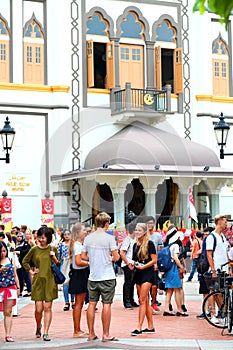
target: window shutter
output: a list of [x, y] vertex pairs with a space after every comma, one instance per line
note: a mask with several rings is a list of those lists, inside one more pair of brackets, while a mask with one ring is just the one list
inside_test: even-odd
[[35, 84], [44, 84], [44, 46], [42, 45], [36, 44], [34, 47], [34, 80]]
[[114, 88], [115, 84], [114, 77], [114, 42], [109, 42], [111, 43], [107, 43], [106, 48], [107, 66], [107, 88], [109, 89]]
[[182, 49], [180, 48], [178, 48], [174, 50], [174, 93], [177, 94], [182, 93], [183, 91], [183, 79], [182, 60]]
[[24, 46], [24, 84], [31, 84], [34, 82], [33, 79], [33, 55], [32, 57], [33, 52], [33, 48], [32, 44], [26, 43], [25, 41]]
[[1, 42], [0, 40], [0, 82], [9, 82], [9, 41], [2, 40]]
[[161, 47], [157, 46], [159, 47], [155, 47], [155, 86], [156, 90], [162, 90], [161, 67]]
[[93, 42], [94, 41], [90, 40], [86, 42], [87, 60], [87, 87], [89, 88], [94, 86], [94, 49]]

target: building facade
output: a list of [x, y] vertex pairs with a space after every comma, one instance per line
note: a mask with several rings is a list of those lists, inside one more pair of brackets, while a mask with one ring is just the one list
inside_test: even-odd
[[[188, 1], [126, 0], [102, 0], [100, 4], [93, 0], [39, 0], [35, 1], [19, 0], [0, 0], [0, 87], [2, 115], [8, 115], [16, 131], [15, 142], [10, 164], [2, 164], [1, 186], [12, 199], [14, 224], [25, 222], [32, 227], [39, 227], [41, 218], [41, 199], [47, 191], [55, 201], [55, 223], [65, 225], [70, 222], [72, 207], [72, 189], [79, 219], [91, 222], [100, 209], [108, 211], [112, 217], [112, 222], [124, 224], [127, 220], [129, 212], [154, 215], [161, 224], [171, 216], [180, 224], [182, 220], [189, 226], [187, 207], [189, 187], [193, 188], [195, 201], [199, 217], [204, 223], [220, 211], [232, 216], [231, 201], [232, 168], [230, 157], [220, 162], [213, 129], [222, 111], [230, 125], [233, 96], [232, 81], [232, 51], [231, 22], [227, 31], [218, 21], [215, 15], [208, 12], [202, 16], [192, 13], [192, 5]], [[228, 147], [233, 147], [233, 142], [229, 136]]]

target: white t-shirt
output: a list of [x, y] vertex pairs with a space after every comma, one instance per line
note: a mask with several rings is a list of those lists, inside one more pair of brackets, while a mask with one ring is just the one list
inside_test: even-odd
[[[214, 231], [212, 233], [216, 238], [216, 246], [213, 255], [214, 265], [216, 270], [220, 268], [222, 264], [226, 263], [228, 260], [227, 254], [228, 248], [228, 242], [225, 236], [221, 232], [221, 235], [220, 235]], [[214, 246], [214, 239], [210, 233], [207, 237], [206, 242], [206, 250], [213, 250]], [[227, 265], [223, 267], [223, 271], [228, 271], [228, 267]]]
[[233, 248], [232, 246], [228, 252], [228, 255], [229, 259], [233, 261]]
[[179, 245], [175, 243], [171, 245], [170, 248], [171, 256], [173, 260], [175, 255], [175, 254], [179, 254], [180, 250], [179, 249]]
[[73, 268], [78, 270], [79, 269], [84, 269], [88, 266], [77, 266], [75, 262], [75, 256], [77, 255], [81, 255], [83, 246], [80, 242], [76, 241], [74, 244], [73, 250], [72, 261], [72, 266]]
[[160, 235], [158, 232], [154, 232], [150, 237], [150, 239], [154, 244], [156, 251], [156, 255], [158, 251], [158, 247], [160, 246], [161, 248], [163, 245], [161, 233]]
[[[133, 250], [133, 246], [136, 241], [136, 239], [134, 238], [132, 238], [128, 235], [124, 240], [123, 242], [120, 250], [122, 250], [126, 251], [125, 255], [126, 257], [129, 261], [129, 263], [131, 259], [132, 261]], [[124, 267], [126, 266], [125, 262], [122, 260], [121, 266]]]
[[89, 279], [91, 281], [102, 281], [111, 280], [116, 278], [111, 259], [111, 251], [117, 250], [117, 246], [115, 238], [116, 237], [109, 234], [104, 231], [95, 231], [86, 237], [84, 241], [83, 248], [83, 252], [87, 252], [89, 259], [90, 272]]

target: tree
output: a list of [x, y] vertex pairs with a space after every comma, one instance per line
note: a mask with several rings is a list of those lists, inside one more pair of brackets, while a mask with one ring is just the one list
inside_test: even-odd
[[233, 7], [233, 0], [195, 0], [195, 3], [193, 7], [193, 12], [198, 11], [202, 14], [206, 11], [206, 7], [207, 8], [211, 11], [216, 14], [220, 17], [220, 21], [221, 23], [225, 23], [226, 28], [227, 28], [229, 21], [229, 17], [231, 14]]

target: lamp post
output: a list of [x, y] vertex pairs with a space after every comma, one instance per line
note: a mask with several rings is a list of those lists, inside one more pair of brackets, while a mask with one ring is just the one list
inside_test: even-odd
[[220, 147], [220, 159], [224, 159], [224, 156], [231, 155], [233, 155], [233, 153], [224, 153], [224, 146], [226, 146], [227, 139], [230, 128], [230, 127], [225, 121], [225, 119], [222, 112], [219, 117], [219, 122], [215, 125], [214, 129], [217, 142]]
[[2, 139], [3, 149], [5, 152], [6, 150], [6, 157], [4, 158], [0, 158], [0, 160], [5, 160], [6, 163], [10, 163], [10, 156], [9, 152], [12, 148], [15, 135], [15, 130], [10, 126], [10, 122], [8, 117], [6, 117], [5, 123], [3, 129], [0, 130], [0, 134]]

